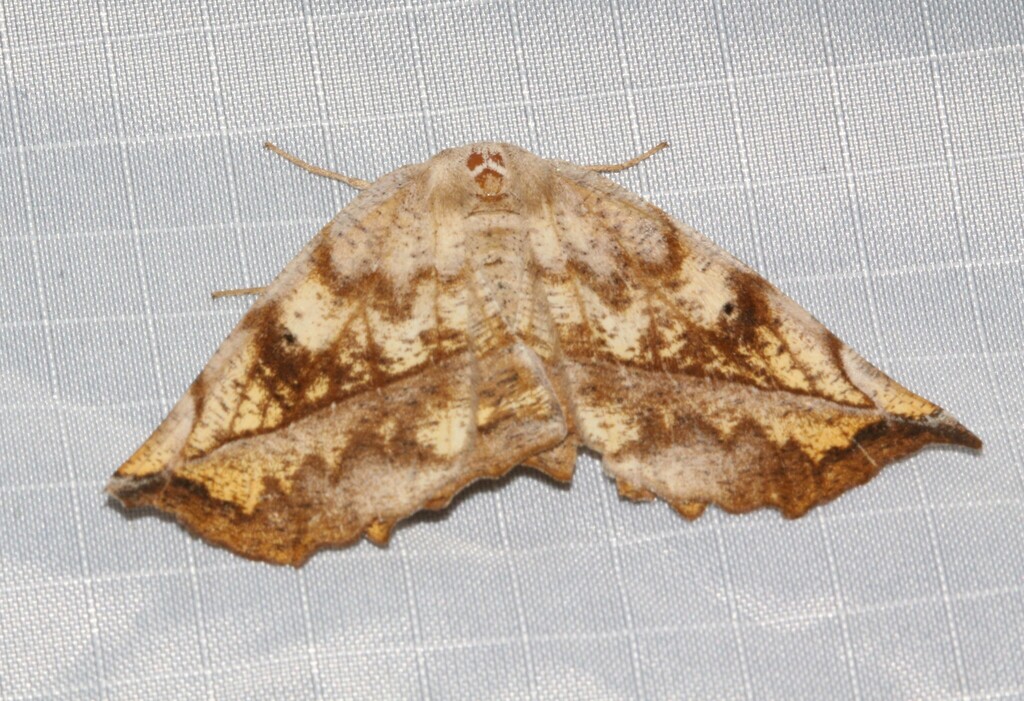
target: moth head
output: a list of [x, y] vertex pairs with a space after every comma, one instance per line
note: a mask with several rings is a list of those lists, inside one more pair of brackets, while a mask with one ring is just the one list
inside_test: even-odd
[[481, 142], [443, 151], [434, 158], [436, 167], [430, 169], [431, 200], [463, 216], [500, 212], [520, 214], [529, 211], [538, 204], [537, 169], [532, 161], [538, 161], [537, 157], [509, 144], [490, 142]]
[[471, 146], [465, 164], [468, 174], [475, 189], [475, 193], [478, 198], [486, 200], [499, 199], [505, 196], [506, 176], [508, 172], [505, 165], [506, 155], [500, 147], [493, 148], [486, 144]]

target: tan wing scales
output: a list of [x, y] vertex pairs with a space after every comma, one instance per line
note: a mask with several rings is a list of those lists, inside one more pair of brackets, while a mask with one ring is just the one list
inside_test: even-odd
[[646, 500], [657, 494], [688, 518], [697, 518], [709, 502], [735, 512], [773, 505], [792, 517], [868, 479], [886, 464], [931, 443], [953, 443], [977, 448], [981, 442], [940, 408], [898, 385], [852, 351], [795, 303], [701, 235], [602, 177], [561, 163], [550, 195], [548, 236], [561, 244], [543, 243], [548, 253], [542, 275], [557, 324], [575, 423], [583, 444], [600, 452], [623, 497]]
[[499, 476], [516, 465], [565, 441], [565, 419], [538, 357], [508, 331], [503, 321], [486, 311], [484, 295], [472, 287], [462, 245], [450, 246], [445, 261], [437, 260], [437, 228], [424, 218], [408, 216], [403, 203], [415, 195], [415, 183], [371, 190], [318, 236], [256, 303], [158, 430], [115, 474], [109, 490], [128, 506], [151, 505], [169, 512], [199, 534], [249, 557], [298, 565], [321, 545], [350, 543], [364, 533], [374, 542], [385, 542], [394, 523], [424, 508], [443, 508], [460, 489], [478, 478]]

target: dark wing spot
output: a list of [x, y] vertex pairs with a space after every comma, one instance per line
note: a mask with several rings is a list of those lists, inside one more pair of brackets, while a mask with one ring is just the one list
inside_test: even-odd
[[290, 345], [295, 344], [297, 340], [295, 335], [290, 332], [287, 328], [282, 335], [283, 340]]
[[726, 302], [722, 308], [722, 313], [728, 316], [732, 315], [735, 310], [735, 305], [731, 302]]

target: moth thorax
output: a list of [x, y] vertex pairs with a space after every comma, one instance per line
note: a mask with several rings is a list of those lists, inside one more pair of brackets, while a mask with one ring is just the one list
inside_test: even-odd
[[524, 230], [501, 227], [492, 227], [481, 231], [467, 241], [471, 250], [472, 265], [475, 269], [478, 283], [490, 299], [497, 304], [498, 310], [512, 328], [516, 326], [515, 321], [521, 314], [520, 306], [532, 300], [533, 272], [527, 262], [530, 258], [528, 234]]

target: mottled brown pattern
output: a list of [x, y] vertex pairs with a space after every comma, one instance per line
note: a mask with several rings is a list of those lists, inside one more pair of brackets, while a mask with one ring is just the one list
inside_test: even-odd
[[571, 479], [579, 446], [596, 450], [623, 498], [637, 501], [664, 500], [686, 519], [697, 519], [711, 503], [736, 513], [770, 505], [792, 518], [868, 480], [885, 465], [934, 442], [979, 447], [981, 442], [942, 409], [910, 392], [871, 366], [798, 306], [706, 238], [594, 172], [561, 162], [543, 160], [508, 144], [482, 143], [448, 150], [379, 179], [336, 216], [258, 299], [165, 421], [113, 477], [108, 490], [129, 507], [150, 505], [172, 514], [195, 533], [249, 557], [298, 566], [320, 547], [350, 543], [364, 535], [376, 544], [386, 543], [395, 524], [422, 509], [443, 509], [465, 485], [525, 465], [564, 482]]
[[[557, 399], [537, 383], [541, 377], [539, 365], [521, 348], [511, 347], [482, 358], [478, 367], [468, 367], [462, 357], [339, 404], [333, 416], [312, 414], [302, 422], [260, 439], [261, 445], [239, 439], [191, 463], [215, 474], [250, 458], [255, 448], [257, 459], [295, 464], [294, 472], [262, 475], [260, 496], [252, 510], [239, 502], [216, 497], [207, 486], [180, 470], [119, 483], [117, 496], [129, 507], [149, 505], [176, 515], [191, 531], [248, 556], [272, 562], [299, 565], [321, 545], [350, 543], [371, 528], [376, 542], [385, 542], [394, 524], [421, 509], [442, 509], [469, 483], [481, 478], [498, 478], [513, 467], [564, 442], [567, 430]], [[417, 432], [463, 388], [470, 386], [470, 377], [476, 381], [481, 405], [499, 396], [521, 411], [496, 411], [477, 437], [455, 456], [440, 455], [415, 437]], [[415, 489], [424, 490], [413, 503], [402, 497]], [[392, 431], [381, 433], [377, 428], [393, 419]], [[448, 379], [454, 374], [463, 377], [458, 383]]]

